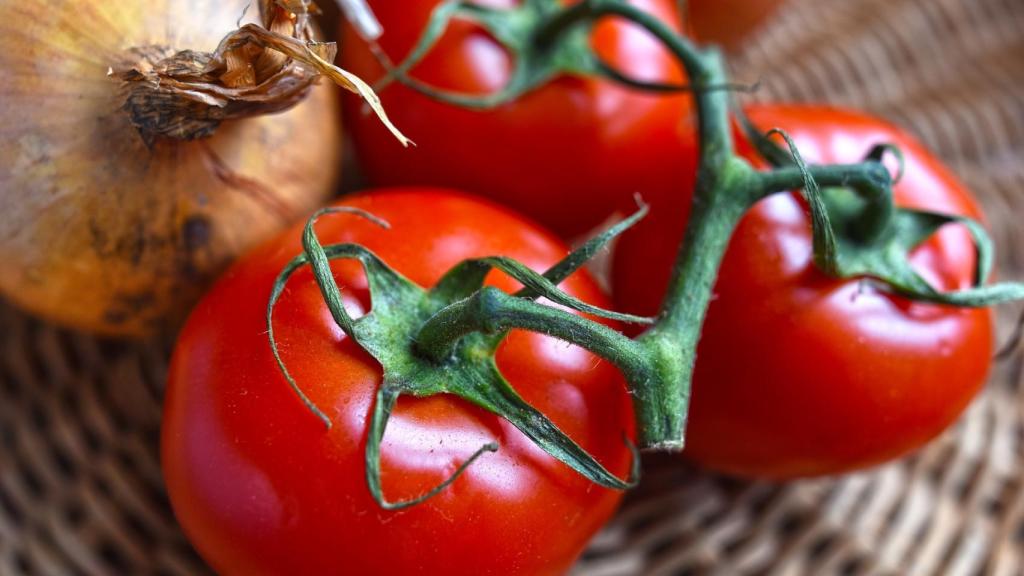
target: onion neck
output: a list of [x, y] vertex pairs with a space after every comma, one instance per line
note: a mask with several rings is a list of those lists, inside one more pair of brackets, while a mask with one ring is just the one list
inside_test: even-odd
[[316, 42], [311, 18], [313, 2], [294, 3], [301, 12], [292, 12], [274, 3], [259, 2], [261, 24], [245, 24], [223, 38], [214, 52], [210, 53], [156, 46], [130, 48], [110, 70], [110, 76], [120, 80], [125, 96], [124, 110], [149, 147], [159, 138], [194, 140], [211, 136], [222, 122], [281, 112], [301, 103], [321, 76], [362, 97], [385, 125], [404, 146], [411, 142], [390, 123], [374, 91], [359, 78], [333, 65], [337, 50], [335, 43]]
[[[261, 26], [248, 24], [228, 34], [213, 53], [155, 45], [133, 47], [124, 52], [119, 62], [111, 68], [110, 75], [120, 81], [126, 98], [123, 108], [147, 145], [151, 146], [159, 138], [186, 141], [210, 137], [223, 121], [280, 112], [295, 106], [305, 98], [319, 74], [289, 57], [279, 49], [282, 44], [295, 43], [304, 46], [314, 40], [308, 14], [295, 14], [275, 6], [264, 10], [261, 2]], [[328, 46], [327, 60], [333, 60], [334, 46]]]

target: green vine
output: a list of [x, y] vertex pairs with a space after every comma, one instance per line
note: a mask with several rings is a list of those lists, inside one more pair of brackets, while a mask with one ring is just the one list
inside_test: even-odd
[[[622, 490], [633, 485], [638, 477], [638, 458], [628, 479], [617, 478], [516, 393], [500, 373], [494, 361], [495, 350], [511, 329], [524, 329], [552, 336], [589, 350], [620, 368], [628, 383], [636, 412], [639, 448], [677, 450], [683, 447], [696, 348], [718, 270], [734, 229], [753, 204], [772, 194], [801, 189], [811, 214], [815, 266], [834, 278], [867, 278], [911, 300], [974, 308], [1024, 298], [1024, 284], [986, 284], [992, 270], [992, 244], [980, 223], [963, 217], [899, 208], [893, 202], [892, 186], [902, 173], [902, 155], [896, 147], [880, 142], [860, 164], [808, 165], [789, 136], [779, 128], [762, 133], [736, 108], [730, 106], [729, 82], [721, 55], [715, 48], [699, 48], [662, 21], [623, 0], [584, 0], [566, 7], [556, 0], [526, 0], [513, 9], [485, 8], [466, 1], [447, 1], [438, 6], [415, 49], [398, 66], [386, 61], [389, 78], [446, 103], [477, 109], [498, 106], [565, 74], [593, 75], [654, 92], [689, 90], [693, 93], [700, 139], [698, 175], [690, 218], [661, 311], [654, 320], [599, 309], [564, 293], [556, 286], [646, 213], [645, 208], [584, 245], [542, 275], [511, 259], [499, 256], [465, 261], [452, 268], [435, 287], [427, 291], [408, 281], [365, 248], [352, 244], [321, 245], [315, 234], [315, 219], [325, 214], [344, 211], [375, 220], [372, 215], [349, 209], [327, 209], [310, 218], [303, 236], [303, 251], [279, 275], [267, 311], [268, 337], [282, 373], [306, 406], [329, 426], [331, 420], [304, 395], [279, 356], [273, 330], [273, 309], [292, 273], [309, 265], [336, 324], [381, 364], [384, 376], [372, 413], [366, 453], [366, 474], [370, 491], [383, 508], [395, 509], [416, 504], [442, 491], [475, 461], [500, 447], [486, 443], [439, 486], [411, 500], [389, 503], [380, 482], [380, 444], [392, 410], [401, 395], [455, 394], [507, 420], [548, 453], [599, 485]], [[439, 91], [410, 77], [410, 71], [431, 49], [454, 18], [471, 20], [490, 32], [516, 59], [511, 82], [497, 94], [480, 96]], [[679, 59], [692, 83], [688, 86], [651, 85], [633, 81], [603, 64], [590, 48], [590, 34], [596, 21], [608, 17], [621, 18], [645, 28]], [[950, 292], [938, 291], [914, 271], [908, 255], [941, 227], [950, 224], [966, 226], [975, 242], [978, 264], [972, 288]], [[329, 261], [342, 258], [360, 260], [369, 280], [373, 309], [358, 320], [347, 315]], [[735, 153], [731, 134], [735, 119], [772, 169], [760, 172]], [[525, 286], [513, 295], [483, 284], [490, 270], [498, 268]], [[577, 313], [649, 326], [635, 340]], [[901, 166], [895, 179], [881, 162], [887, 153], [895, 154]], [[558, 306], [537, 302], [542, 297]]]

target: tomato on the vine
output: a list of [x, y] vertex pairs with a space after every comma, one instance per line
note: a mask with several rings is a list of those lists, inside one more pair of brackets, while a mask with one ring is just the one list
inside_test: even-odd
[[[689, 457], [712, 468], [742, 475], [777, 478], [838, 473], [878, 463], [917, 449], [955, 420], [984, 382], [992, 353], [992, 321], [988, 309], [961, 309], [909, 301], [881, 290], [869, 281], [829, 279], [813, 265], [809, 221], [803, 201], [795, 194], [779, 194], [758, 203], [742, 220], [729, 245], [698, 347], [687, 443]], [[979, 218], [979, 208], [961, 183], [916, 141], [887, 123], [859, 114], [826, 107], [794, 106], [758, 106], [748, 109], [751, 120], [762, 129], [778, 127], [788, 131], [809, 163], [858, 162], [878, 143], [896, 143], [905, 155], [905, 174], [894, 189], [896, 205]], [[686, 221], [692, 177], [673, 197], [655, 198], [651, 217], [621, 239], [614, 265], [614, 294], [620, 309], [648, 315], [657, 311]], [[912, 265], [934, 285], [944, 291], [970, 287], [976, 260], [973, 242], [966, 229], [948, 225], [913, 252]], [[750, 145], [737, 135], [743, 156], [754, 158]]]
[[[366, 486], [364, 454], [369, 413], [381, 376], [380, 366], [336, 327], [308, 268], [293, 276], [274, 312], [274, 328], [281, 355], [299, 386], [334, 422], [330, 431], [298, 400], [275, 363], [266, 335], [265, 310], [276, 275], [302, 249], [297, 228], [247, 256], [229, 271], [195, 309], [181, 335], [172, 362], [161, 436], [164, 472], [175, 513], [197, 549], [219, 573], [227, 575], [288, 574], [559, 574], [568, 569], [590, 538], [612, 514], [622, 493], [599, 487], [545, 453], [505, 420], [450, 396], [400, 400], [384, 438], [381, 468], [385, 498], [392, 501], [417, 497], [444, 480], [482, 444], [497, 440], [500, 450], [481, 456], [450, 487], [423, 503], [398, 511], [381, 510]], [[430, 287], [452, 266], [466, 258], [507, 254], [540, 271], [564, 257], [567, 249], [550, 234], [501, 207], [455, 193], [432, 189], [399, 189], [350, 197], [342, 204], [364, 209], [390, 222], [390, 231], [354, 216], [325, 217], [316, 227], [322, 243], [357, 242], [367, 247], [412, 281]], [[498, 366], [517, 391], [614, 473], [626, 476], [632, 457], [623, 442], [623, 433], [632, 433], [633, 416], [622, 379], [614, 367], [579, 349], [542, 335], [514, 330], [496, 353]], [[370, 304], [365, 274], [354, 261], [332, 261], [331, 266], [352, 315], [368, 311]], [[601, 307], [609, 303], [592, 278], [580, 271], [561, 285], [568, 293]], [[516, 289], [512, 279], [495, 272], [488, 282], [506, 290]]]
[[[394, 121], [418, 146], [404, 151], [387, 132], [362, 113], [359, 101], [347, 100], [346, 125], [351, 131], [359, 164], [372, 185], [430, 185], [451, 186], [494, 199], [567, 236], [581, 233], [601, 223], [619, 208], [633, 208], [633, 194], [652, 195], [655, 188], [685, 177], [678, 165], [680, 120], [688, 115], [690, 96], [643, 93], [602, 78], [564, 76], [495, 109], [480, 112], [434, 101], [402, 85], [392, 84], [379, 91], [382, 102]], [[494, 39], [470, 23], [456, 20], [427, 56], [411, 73], [413, 78], [445, 90], [475, 94], [495, 93], [508, 83], [513, 60]], [[657, 40], [634, 24], [608, 18], [596, 24], [592, 42], [597, 54], [626, 75], [643, 81], [682, 84], [682, 70]], [[386, 30], [379, 43], [392, 60], [401, 61], [413, 47], [438, 0], [370, 0], [370, 4]], [[345, 27], [340, 65], [371, 82], [383, 76], [383, 70], [364, 42]], [[632, 3], [677, 26], [680, 21], [673, 0], [636, 0]], [[499, 7], [515, 6], [513, 0], [489, 0], [480, 4]]]

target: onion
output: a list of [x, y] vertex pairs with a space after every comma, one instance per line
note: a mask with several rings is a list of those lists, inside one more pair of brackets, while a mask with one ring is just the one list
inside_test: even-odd
[[336, 88], [316, 78], [324, 74], [348, 89], [361, 93], [380, 114], [379, 104], [365, 83], [332, 66], [334, 45], [313, 42], [309, 0], [239, 0], [0, 0], [0, 292], [21, 307], [60, 323], [108, 335], [144, 335], [180, 317], [210, 279], [240, 253], [312, 210], [333, 191], [339, 171], [341, 139]]

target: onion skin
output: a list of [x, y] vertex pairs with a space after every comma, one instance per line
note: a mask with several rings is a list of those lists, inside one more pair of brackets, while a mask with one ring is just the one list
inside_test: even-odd
[[[0, 293], [24, 309], [65, 325], [110, 336], [143, 336], [179, 319], [208, 283], [236, 256], [307, 214], [332, 193], [339, 174], [341, 139], [337, 89], [323, 78], [301, 104], [280, 114], [224, 122], [210, 138], [187, 142], [161, 138], [148, 148], [123, 109], [126, 94], [119, 80], [107, 75], [131, 47], [159, 45], [212, 52], [225, 35], [235, 29], [250, 0], [54, 0], [0, 0], [0, 211]], [[244, 21], [258, 17], [251, 6]]]

